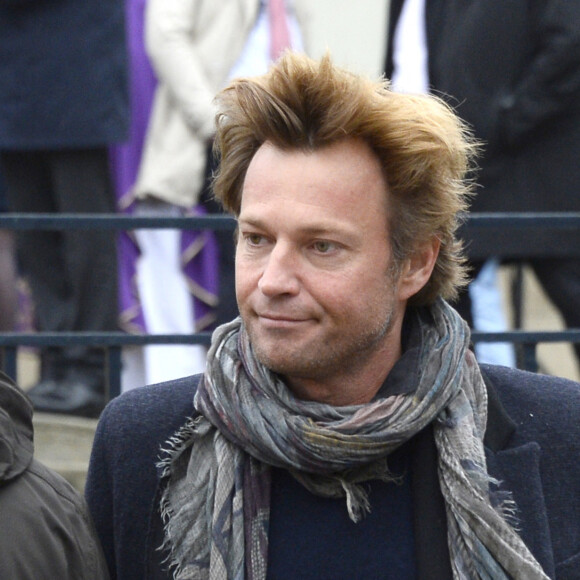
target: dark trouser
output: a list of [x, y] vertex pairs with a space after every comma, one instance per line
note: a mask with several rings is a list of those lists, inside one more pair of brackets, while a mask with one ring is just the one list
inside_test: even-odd
[[[14, 244], [14, 236], [13, 231], [0, 229], [0, 331], [14, 331], [16, 327], [18, 302], [17, 297], [17, 281]], [[6, 189], [4, 180], [0, 170], [0, 214], [7, 211]]]
[[[558, 259], [550, 259], [534, 260], [529, 263], [542, 287], [552, 302], [560, 312], [567, 328], [580, 328], [580, 259], [574, 258], [560, 258]], [[574, 348], [578, 362], [580, 363], [580, 344], [575, 344]]]
[[[239, 315], [235, 291], [235, 250], [234, 233], [229, 230], [216, 230], [215, 234], [219, 253], [219, 273], [218, 304], [215, 327], [230, 321]], [[212, 196], [211, 184], [212, 176], [217, 169], [217, 165], [210, 146], [207, 151], [207, 160], [203, 188], [200, 202], [210, 214], [216, 214], [223, 213], [223, 208]]]
[[18, 301], [17, 298], [17, 279], [13, 246], [13, 233], [8, 230], [4, 230], [0, 229], [0, 331], [14, 331], [16, 327]]
[[[107, 331], [117, 329], [118, 306], [116, 236], [108, 230], [88, 230], [42, 231], [20, 231], [17, 241], [20, 268], [30, 284], [35, 304], [36, 325], [40, 331]], [[0, 159], [6, 183], [10, 211], [28, 213], [111, 213], [116, 211], [109, 170], [107, 149], [103, 147], [91, 149], [38, 151], [0, 151]], [[54, 360], [62, 357], [65, 363], [78, 362], [92, 367], [102, 362], [102, 352], [87, 347], [71, 346], [64, 349], [48, 349], [52, 364], [60, 364]]]
[[[531, 267], [544, 291], [562, 316], [567, 328], [580, 328], [580, 259], [574, 258], [529, 259], [526, 263]], [[473, 322], [471, 310], [471, 302], [467, 289], [460, 294], [459, 300], [453, 305], [472, 328]], [[483, 266], [483, 262], [472, 263], [471, 277], [475, 278]], [[574, 344], [574, 348], [578, 362], [580, 363], [580, 344]]]

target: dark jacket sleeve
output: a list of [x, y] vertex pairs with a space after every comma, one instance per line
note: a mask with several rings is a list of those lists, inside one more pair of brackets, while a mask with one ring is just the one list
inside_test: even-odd
[[437, 91], [447, 96], [460, 115], [474, 127], [478, 138], [487, 142], [489, 151], [520, 144], [532, 131], [537, 131], [547, 123], [579, 109], [580, 77], [580, 2], [565, 0], [512, 0], [505, 2], [447, 0], [444, 7], [428, 13], [438, 26], [436, 35], [429, 35], [429, 51], [431, 82]]
[[[520, 509], [528, 502], [527, 513], [532, 515], [545, 510], [548, 523], [548, 536], [543, 540], [551, 545], [556, 580], [575, 580], [580, 578], [580, 460], [580, 440], [578, 429], [580, 414], [580, 385], [575, 382], [551, 376], [486, 365], [482, 365], [484, 372], [491, 380], [516, 428], [508, 446], [504, 476], [510, 471], [516, 503]], [[539, 470], [542, 494], [534, 498], [531, 491], [532, 483], [529, 472], [518, 468], [516, 449], [528, 449], [537, 446], [539, 462]], [[528, 524], [523, 518], [519, 523], [522, 537], [526, 538]], [[523, 511], [515, 515], [521, 516]]]
[[126, 580], [144, 580], [151, 549], [160, 560], [159, 544], [150, 547], [150, 529], [152, 521], [159, 522], [158, 506], [156, 502], [156, 494], [159, 482], [157, 464], [167, 441], [185, 422], [193, 413], [193, 397], [198, 378], [191, 377], [156, 385], [134, 389], [111, 401], [102, 414], [96, 431], [85, 490], [85, 495], [103, 547], [111, 578]]
[[112, 485], [112, 481], [109, 475], [109, 468], [107, 454], [107, 440], [109, 414], [108, 407], [102, 415], [96, 432], [92, 450], [87, 480], [85, 488], [85, 496], [97, 530], [108, 566], [111, 580], [117, 577], [114, 571], [114, 546]]
[[507, 94], [501, 104], [503, 108], [503, 136], [509, 144], [517, 144], [531, 131], [557, 116], [564, 114], [572, 108], [580, 109], [580, 2], [567, 0], [552, 0], [547, 2], [529, 2], [534, 7], [529, 10], [533, 24], [530, 34], [533, 44], [527, 65], [523, 71], [511, 94]]
[[33, 459], [28, 469], [19, 477], [3, 485], [0, 491], [0, 507], [2, 534], [0, 545], [0, 578], [27, 580], [106, 580], [108, 576], [105, 560], [84, 500], [64, 479]]
[[405, 0], [391, 0], [387, 12], [388, 16], [387, 25], [387, 39], [385, 47], [385, 58], [383, 68], [386, 76], [390, 79], [392, 76], [394, 71], [393, 52], [393, 43], [394, 35], [403, 4]]

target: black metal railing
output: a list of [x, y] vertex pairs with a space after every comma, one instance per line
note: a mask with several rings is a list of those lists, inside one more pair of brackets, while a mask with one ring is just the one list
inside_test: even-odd
[[[468, 249], [472, 259], [482, 259], [493, 256], [517, 260], [523, 260], [534, 257], [580, 256], [580, 212], [566, 213], [540, 213], [472, 214], [466, 218], [462, 233], [471, 240]], [[109, 397], [118, 396], [121, 388], [121, 347], [154, 344], [209, 344], [211, 333], [203, 332], [186, 335], [177, 334], [165, 335], [131, 334], [120, 332], [39, 332], [32, 333], [0, 332], [0, 363], [5, 372], [17, 379], [17, 350], [23, 346], [40, 348], [49, 346], [86, 345], [105, 348], [106, 352]], [[236, 222], [232, 217], [222, 215], [171, 217], [133, 216], [117, 214], [7, 214], [0, 214], [0, 229], [24, 230], [105, 229], [120, 231], [147, 229], [233, 230]], [[506, 332], [473, 331], [473, 342], [511, 342], [520, 349], [519, 366], [528, 370], [537, 371], [536, 349], [538, 344], [559, 342], [580, 343], [580, 329], [545, 331], [526, 331], [518, 329]]]

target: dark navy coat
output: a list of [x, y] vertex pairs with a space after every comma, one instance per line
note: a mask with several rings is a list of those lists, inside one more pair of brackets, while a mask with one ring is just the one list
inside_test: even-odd
[[[502, 482], [502, 489], [511, 490], [518, 507], [518, 519], [522, 537], [549, 576], [558, 580], [579, 580], [580, 569], [580, 385], [571, 381], [499, 367], [485, 366], [483, 370], [489, 394], [489, 415], [485, 441], [489, 473]], [[112, 401], [102, 415], [96, 435], [86, 489], [86, 495], [113, 577], [125, 580], [165, 579], [172, 577], [162, 569], [163, 552], [158, 550], [162, 540], [162, 524], [159, 514], [160, 474], [156, 466], [163, 445], [194, 411], [192, 401], [199, 377], [189, 377], [160, 385], [134, 389]], [[418, 435], [411, 461], [414, 541], [417, 578], [421, 580], [451, 580], [444, 507], [436, 476], [436, 454], [432, 434], [428, 428]], [[328, 553], [336, 554], [334, 530], [328, 531], [328, 518], [299, 518], [291, 516], [297, 501], [297, 491], [279, 495], [273, 488], [270, 544], [291, 546], [299, 540], [303, 550], [295, 555], [314, 569], [314, 576], [273, 574], [271, 569], [280, 563], [270, 562], [268, 578], [324, 578]], [[328, 505], [320, 512], [345, 511], [344, 502], [311, 496], [313, 512], [319, 508], [318, 502], [336, 501], [336, 506]], [[357, 543], [353, 536], [351, 551], [340, 555], [349, 563], [361, 561], [357, 548], [365, 538]], [[275, 518], [285, 517], [285, 525], [275, 525]], [[367, 534], [369, 543], [377, 539]], [[321, 545], [323, 535], [328, 543]]]
[[107, 145], [125, 138], [129, 121], [126, 44], [125, 46], [124, 0], [0, 0], [0, 149], [9, 150], [84, 148]]

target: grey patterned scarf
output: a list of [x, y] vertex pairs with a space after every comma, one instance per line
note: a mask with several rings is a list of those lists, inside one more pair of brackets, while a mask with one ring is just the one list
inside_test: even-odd
[[454, 579], [548, 579], [507, 520], [512, 506], [508, 501], [499, 506], [492, 505], [483, 444], [487, 413], [487, 392], [473, 354], [468, 349], [469, 331], [456, 312], [440, 299], [431, 309], [432, 320], [421, 324], [422, 343], [418, 384], [414, 393], [376, 399], [365, 405], [338, 407], [295, 399], [279, 377], [257, 362], [240, 319], [216, 329], [208, 356], [208, 368], [193, 401], [200, 415], [186, 424], [169, 442], [168, 458], [162, 463], [167, 484], [162, 501], [166, 547], [177, 579], [214, 580], [262, 580], [266, 578], [268, 538], [270, 466], [286, 468], [315, 495], [345, 498], [349, 515], [355, 523], [369, 509], [368, 500], [360, 483], [373, 479], [391, 479], [385, 460], [390, 453], [432, 422], [438, 454], [439, 480], [447, 511], [449, 549]]

